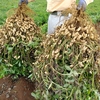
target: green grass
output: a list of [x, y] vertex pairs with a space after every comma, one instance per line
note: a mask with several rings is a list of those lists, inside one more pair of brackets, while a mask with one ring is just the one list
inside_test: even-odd
[[5, 24], [5, 19], [7, 18], [7, 14], [8, 10], [12, 9], [17, 7], [18, 3], [18, 1], [17, 0], [11, 1], [13, 0], [0, 0], [0, 24], [1, 26], [4, 22]]
[[94, 0], [94, 2], [88, 5], [86, 12], [91, 18], [93, 21], [94, 22], [98, 22], [96, 21], [100, 20], [100, 1], [98, 0]]

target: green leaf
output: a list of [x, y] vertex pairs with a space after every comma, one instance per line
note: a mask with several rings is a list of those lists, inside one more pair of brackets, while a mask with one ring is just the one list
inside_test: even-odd
[[11, 47], [7, 46], [7, 49], [9, 53], [11, 53], [13, 49], [13, 47]]
[[71, 71], [71, 70], [70, 66], [66, 65], [65, 64], [65, 68], [69, 71]]
[[72, 79], [70, 80], [66, 79], [64, 80], [69, 83], [72, 83], [76, 80]]
[[40, 93], [38, 92], [36, 93], [32, 92], [31, 95], [36, 99], [40, 99]]

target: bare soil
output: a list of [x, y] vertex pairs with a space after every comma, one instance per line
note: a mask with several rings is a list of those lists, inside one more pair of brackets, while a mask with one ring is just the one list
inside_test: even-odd
[[10, 76], [7, 76], [7, 77], [0, 79], [0, 100], [35, 100], [31, 95], [31, 94], [34, 90], [34, 83], [30, 81], [29, 80], [24, 78], [25, 77], [22, 77], [15, 81], [13, 80], [12, 79]]

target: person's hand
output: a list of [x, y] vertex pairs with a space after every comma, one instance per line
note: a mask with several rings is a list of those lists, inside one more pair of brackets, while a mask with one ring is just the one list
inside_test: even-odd
[[87, 4], [86, 4], [85, 0], [80, 0], [78, 4], [78, 5], [77, 9], [80, 10], [82, 9], [84, 12], [86, 9]]
[[24, 3], [28, 4], [28, 0], [20, 0], [19, 5], [21, 5], [24, 1]]

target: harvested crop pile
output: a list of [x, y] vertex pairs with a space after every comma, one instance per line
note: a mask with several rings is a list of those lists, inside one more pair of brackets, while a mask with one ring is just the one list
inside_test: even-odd
[[[100, 95], [98, 92], [100, 85], [100, 78], [96, 77], [100, 75], [100, 54], [99, 50], [100, 48], [98, 43], [99, 39], [99, 37], [92, 23], [85, 13], [81, 11], [74, 10], [73, 12], [72, 10], [72, 17], [68, 20], [65, 21], [61, 26], [57, 27], [57, 28], [54, 34], [46, 36], [41, 45], [43, 48], [42, 54], [38, 57], [37, 56], [37, 60], [34, 64], [35, 67], [33, 67], [33, 73], [37, 81], [37, 90], [35, 94], [34, 92], [35, 95], [40, 93], [41, 99], [42, 100], [98, 100], [98, 96]], [[66, 14], [66, 11], [63, 13]]]
[[40, 28], [35, 24], [33, 19], [29, 16], [32, 11], [27, 5], [23, 3], [24, 4], [19, 5], [17, 9], [16, 9], [14, 14], [8, 18], [6, 20], [5, 24], [1, 27], [0, 32], [0, 59], [1, 63], [0, 64], [4, 64], [2, 65], [8, 68], [6, 73], [9, 73], [13, 75], [17, 75], [14, 77], [23, 76], [28, 76], [31, 71], [31, 61], [34, 61], [35, 57], [35, 54], [34, 54], [38, 46], [40, 41], [41, 41], [42, 36], [40, 32]]
[[40, 32], [40, 31], [39, 27], [36, 25], [32, 19], [33, 18], [30, 18], [26, 12], [30, 11], [30, 9], [26, 6], [27, 5], [23, 3], [23, 4], [18, 7], [15, 11], [15, 14], [11, 16], [12, 17], [6, 19], [6, 23], [4, 25], [0, 30], [0, 45], [3, 46], [3, 45], [8, 43], [9, 44], [13, 44], [20, 41], [28, 42], [33, 40], [35, 34], [35, 36], [38, 36]]

